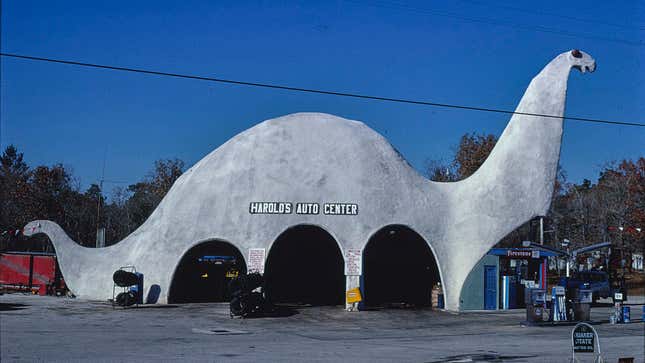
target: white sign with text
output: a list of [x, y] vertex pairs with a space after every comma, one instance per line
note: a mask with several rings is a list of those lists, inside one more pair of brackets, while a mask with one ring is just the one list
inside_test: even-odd
[[345, 269], [345, 274], [349, 276], [360, 276], [362, 273], [362, 253], [361, 249], [347, 249], [345, 258], [346, 262]]
[[266, 256], [266, 248], [250, 248], [248, 258], [249, 263], [248, 270], [249, 273], [254, 272], [264, 273], [265, 260]]

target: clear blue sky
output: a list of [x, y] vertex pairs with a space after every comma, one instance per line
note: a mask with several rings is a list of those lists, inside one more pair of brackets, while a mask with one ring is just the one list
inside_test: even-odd
[[[482, 2], [462, 0], [400, 3], [393, 1], [280, 2], [270, 1], [155, 1], [65, 2], [4, 0], [2, 6], [2, 51], [47, 57], [267, 83], [514, 110], [530, 79], [557, 54], [577, 47], [589, 53], [598, 61], [598, 70], [592, 74], [571, 73], [566, 115], [645, 123], [644, 63], [645, 4], [638, 1], [538, 2]], [[471, 132], [501, 134], [509, 116], [243, 87], [2, 58], [1, 147], [15, 143], [30, 165], [61, 163], [72, 168], [84, 188], [100, 178], [103, 156], [107, 149], [106, 179], [134, 183], [151, 169], [155, 159], [179, 157], [189, 166], [238, 133], [266, 119], [301, 111], [326, 112], [362, 121], [386, 137], [419, 170], [427, 159], [449, 159], [461, 135]], [[566, 122], [560, 161], [572, 181], [595, 180], [604, 162], [645, 155], [645, 128]]]

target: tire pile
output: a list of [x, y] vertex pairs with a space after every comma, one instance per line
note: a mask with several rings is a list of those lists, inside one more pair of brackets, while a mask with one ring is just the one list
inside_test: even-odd
[[260, 316], [273, 310], [272, 304], [270, 304], [266, 296], [265, 287], [265, 281], [263, 276], [258, 273], [250, 273], [252, 274], [242, 275], [234, 279], [230, 282], [229, 291], [231, 291], [230, 312], [231, 317], [240, 317], [244, 318]]

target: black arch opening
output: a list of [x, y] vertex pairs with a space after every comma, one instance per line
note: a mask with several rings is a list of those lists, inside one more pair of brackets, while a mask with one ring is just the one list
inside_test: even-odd
[[266, 262], [265, 273], [267, 293], [272, 303], [301, 303], [315, 305], [335, 305], [344, 303], [345, 276], [344, 271], [344, 259], [334, 238], [322, 228], [308, 225], [301, 225], [289, 229], [280, 235], [271, 248]]
[[168, 299], [169, 303], [217, 302], [228, 301], [230, 297], [228, 286], [230, 280], [238, 274], [246, 273], [246, 264], [242, 255], [236, 247], [226, 242], [220, 241], [208, 241], [195, 246], [186, 253], [178, 265], [170, 287]]
[[368, 306], [385, 306], [395, 304], [410, 304], [416, 306], [429, 306], [431, 302], [431, 291], [434, 284], [440, 281], [440, 276], [434, 255], [424, 239], [418, 234], [406, 226], [395, 225], [383, 228], [370, 238], [364, 251], [363, 260], [363, 285], [364, 303]]

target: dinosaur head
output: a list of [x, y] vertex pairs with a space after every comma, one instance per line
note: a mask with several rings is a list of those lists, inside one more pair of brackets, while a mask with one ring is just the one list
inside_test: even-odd
[[568, 52], [568, 58], [571, 63], [572, 68], [575, 68], [584, 73], [588, 71], [590, 72], [594, 72], [596, 68], [596, 63], [594, 59], [588, 54], [584, 52], [577, 49], [575, 49]]

